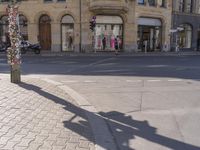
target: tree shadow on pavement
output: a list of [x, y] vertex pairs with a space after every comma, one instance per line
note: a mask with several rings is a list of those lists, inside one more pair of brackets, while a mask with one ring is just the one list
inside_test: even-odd
[[[131, 116], [127, 116], [123, 113], [114, 111], [106, 113], [105, 112], [101, 112], [98, 114], [93, 113], [83, 109], [67, 101], [67, 99], [64, 99], [52, 94], [45, 91], [42, 88], [35, 85], [23, 82], [18, 85], [26, 90], [33, 91], [41, 96], [46, 98], [56, 103], [64, 106], [63, 109], [74, 114], [72, 118], [63, 122], [64, 127], [65, 127], [76, 133], [97, 145], [105, 149], [112, 150], [115, 149], [111, 149], [106, 145], [102, 145], [102, 143], [94, 140], [92, 136], [88, 134], [88, 131], [91, 130], [90, 121], [89, 123], [87, 118], [86, 113], [90, 115], [99, 119], [104, 119], [106, 122], [113, 136], [114, 141], [117, 146], [116, 150], [135, 150], [130, 145], [129, 141], [134, 139], [135, 137], [139, 137], [156, 144], [162, 146], [167, 148], [165, 149], [180, 150], [200, 150], [200, 147], [189, 144], [178, 140], [167, 137], [163, 135], [159, 135], [157, 132], [157, 128], [153, 127], [149, 125], [148, 121], [142, 121], [134, 120]], [[84, 119], [84, 120], [76, 122], [72, 122], [76, 117], [80, 117]], [[106, 134], [105, 132], [101, 134]]]

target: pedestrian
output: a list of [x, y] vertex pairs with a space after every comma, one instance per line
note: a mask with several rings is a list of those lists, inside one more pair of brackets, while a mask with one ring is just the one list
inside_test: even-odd
[[105, 35], [102, 40], [103, 48], [103, 50], [105, 50], [106, 44], [106, 40]]

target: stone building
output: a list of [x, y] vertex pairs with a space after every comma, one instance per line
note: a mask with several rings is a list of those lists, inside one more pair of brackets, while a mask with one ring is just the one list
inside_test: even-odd
[[[29, 0], [25, 1], [22, 1], [18, 4], [20, 13], [20, 28], [22, 36], [25, 40], [29, 40], [33, 43], [40, 42], [43, 50], [48, 50], [57, 52], [62, 51], [84, 52], [93, 51], [113, 51], [116, 47], [123, 51], [131, 52], [136, 51], [160, 51], [164, 49], [167, 50], [165, 46], [170, 44], [170, 39], [169, 32], [171, 24], [172, 0]], [[8, 26], [7, 16], [5, 12], [7, 3], [6, 0], [0, 0], [4, 2], [0, 4], [0, 40], [4, 42], [8, 41], [7, 30]], [[96, 23], [95, 32], [91, 32], [89, 23], [93, 16], [96, 16]]]
[[173, 18], [172, 24], [174, 31], [172, 38], [172, 43], [171, 41], [173, 48], [176, 46], [177, 46], [182, 50], [190, 50], [188, 51], [195, 50], [199, 50], [200, 48], [200, 1], [198, 0], [173, 0], [173, 7], [172, 20]]

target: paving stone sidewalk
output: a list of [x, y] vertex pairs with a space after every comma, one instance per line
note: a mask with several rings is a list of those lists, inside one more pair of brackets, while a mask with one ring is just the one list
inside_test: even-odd
[[62, 150], [95, 150], [93, 134], [91, 128], [83, 111], [78, 106], [75, 101], [60, 89], [53, 85], [45, 82], [38, 79], [24, 79], [21, 84], [13, 84], [9, 82], [9, 79], [0, 77], [0, 150]]

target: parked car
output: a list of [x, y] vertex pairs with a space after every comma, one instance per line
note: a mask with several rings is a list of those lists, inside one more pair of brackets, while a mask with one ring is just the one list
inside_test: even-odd
[[[21, 53], [24, 54], [29, 51], [32, 51], [36, 54], [40, 54], [40, 52], [41, 48], [39, 44], [32, 44], [28, 41], [21, 41], [20, 43]], [[0, 43], [0, 52], [6, 52], [8, 47], [11, 46], [9, 44], [5, 43], [1, 42], [3, 43]]]
[[0, 52], [6, 52], [6, 51], [9, 46], [10, 45], [4, 42], [1, 42], [0, 45]]
[[38, 44], [32, 44], [28, 41], [21, 41], [20, 48], [21, 46], [21, 53], [24, 54], [29, 51], [34, 51], [35, 54], [40, 54], [41, 48], [40, 44], [36, 43]]

